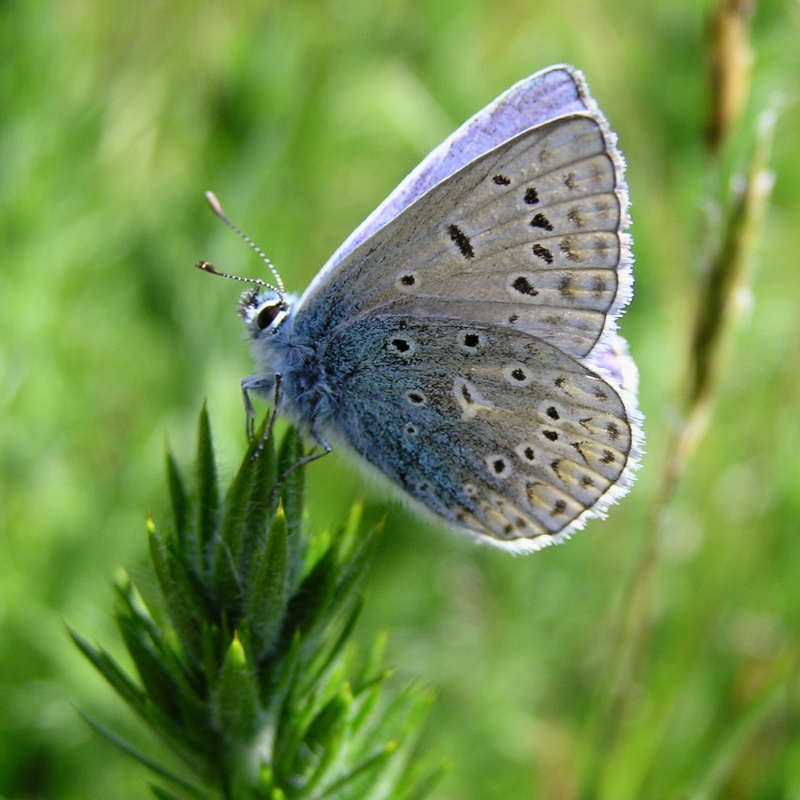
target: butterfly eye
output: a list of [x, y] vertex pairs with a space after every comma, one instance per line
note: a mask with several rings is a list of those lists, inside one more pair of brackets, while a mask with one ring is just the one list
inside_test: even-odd
[[282, 307], [282, 304], [276, 303], [274, 304], [267, 305], [258, 313], [257, 320], [258, 329], [263, 330], [269, 327], [274, 321]]

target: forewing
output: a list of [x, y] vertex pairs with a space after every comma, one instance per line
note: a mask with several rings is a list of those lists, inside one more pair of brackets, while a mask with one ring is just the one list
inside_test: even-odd
[[417, 502], [457, 526], [513, 550], [537, 549], [560, 539], [601, 513], [613, 499], [626, 491], [638, 453], [636, 414], [623, 392], [557, 348], [512, 329], [403, 316], [366, 318], [340, 330], [323, 354], [338, 403], [334, 425], [339, 437]]
[[318, 337], [362, 317], [384, 314], [467, 320], [514, 330], [552, 344], [572, 357], [584, 359], [614, 330], [614, 320], [631, 297], [631, 258], [627, 233], [627, 200], [622, 161], [603, 122], [590, 114], [578, 114], [549, 121], [508, 140], [440, 182], [356, 248], [301, 301], [297, 322], [310, 337]]
[[418, 165], [340, 247], [317, 276], [315, 282], [323, 279], [325, 274], [332, 269], [351, 251], [435, 185], [465, 166], [473, 160], [527, 129], [564, 115], [590, 110], [599, 116], [596, 105], [590, 96], [582, 74], [570, 66], [561, 65], [548, 68], [520, 81], [465, 123]]

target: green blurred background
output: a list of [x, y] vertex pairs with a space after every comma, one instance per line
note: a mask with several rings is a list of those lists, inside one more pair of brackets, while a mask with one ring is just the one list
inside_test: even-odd
[[[421, 158], [469, 116], [521, 77], [556, 62], [574, 63], [584, 71], [628, 158], [638, 294], [622, 325], [640, 367], [648, 453], [632, 494], [568, 544], [522, 559], [477, 546], [425, 525], [391, 504], [359, 638], [364, 642], [386, 629], [397, 683], [420, 680], [439, 694], [423, 744], [454, 762], [435, 795], [437, 799], [574, 798], [591, 744], [588, 728], [618, 597], [637, 555], [672, 425], [698, 282], [708, 181], [702, 136], [708, 113], [705, 29], [708, 4], [694, 0], [447, 0], [226, 3], [11, 0], [0, 5], [0, 549], [0, 796], [8, 798], [146, 798], [145, 773], [93, 734], [74, 712], [77, 705], [155, 753], [156, 749], [66, 638], [63, 621], [121, 655], [112, 619], [111, 575], [122, 564], [144, 582], [146, 513], [165, 517], [164, 438], [188, 464], [200, 405], [207, 399], [225, 474], [234, 470], [245, 446], [239, 380], [252, 369], [234, 307], [240, 287], [192, 269], [201, 257], [240, 275], [264, 272], [254, 255], [208, 212], [202, 191], [213, 188], [235, 220], [267, 251], [292, 290], [301, 292], [331, 252]], [[665, 541], [646, 671], [634, 687], [635, 712], [602, 762], [595, 795], [607, 798], [681, 797], [693, 790], [722, 755], [736, 752], [719, 797], [800, 798], [797, 690], [783, 678], [796, 658], [800, 625], [800, 379], [800, 107], [800, 2], [759, 2], [752, 27], [756, 58], [751, 101], [727, 163], [743, 167], [756, 114], [778, 92], [786, 99], [775, 137], [773, 203], [761, 241], [752, 305], [735, 342], [711, 427], [678, 492]], [[310, 526], [325, 529], [341, 520], [361, 490], [358, 473], [335, 455], [309, 468]], [[728, 738], [775, 685], [789, 693], [737, 752]], [[366, 494], [367, 514], [378, 519], [386, 509], [378, 495]]]

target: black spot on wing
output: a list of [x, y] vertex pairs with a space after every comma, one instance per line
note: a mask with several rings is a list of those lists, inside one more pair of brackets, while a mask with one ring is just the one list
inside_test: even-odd
[[523, 274], [515, 279], [511, 285], [514, 290], [521, 294], [534, 297], [538, 295], [539, 293]]
[[553, 226], [549, 219], [542, 213], [535, 214], [530, 223], [531, 227], [536, 227], [548, 231], [553, 231]]
[[491, 464], [492, 468], [496, 474], [501, 475], [506, 471], [507, 467], [505, 460], [501, 456], [493, 459]]
[[529, 187], [526, 191], [524, 197], [524, 202], [529, 205], [534, 205], [539, 202], [539, 198], [537, 190], [533, 187]]
[[538, 243], [535, 243], [532, 248], [534, 255], [541, 259], [548, 264], [552, 264], [554, 260], [553, 254], [549, 249]]
[[450, 224], [447, 229], [449, 237], [456, 245], [464, 258], [469, 259], [474, 258], [475, 253], [469, 238], [456, 224]]

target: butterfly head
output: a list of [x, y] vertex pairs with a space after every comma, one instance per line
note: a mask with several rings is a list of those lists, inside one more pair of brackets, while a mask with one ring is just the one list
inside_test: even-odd
[[253, 284], [253, 288], [249, 289], [242, 294], [238, 307], [238, 312], [245, 322], [251, 339], [257, 340], [268, 334], [275, 334], [288, 315], [295, 298], [286, 295], [282, 279], [272, 263], [258, 246], [228, 218], [215, 195], [211, 192], [206, 192], [206, 198], [211, 208], [218, 217], [244, 240], [260, 257], [268, 267], [275, 279], [275, 284], [268, 283], [258, 278], [251, 278], [235, 275], [219, 270], [207, 261], [199, 261], [196, 266], [202, 270], [218, 276], [247, 283]]
[[279, 292], [273, 287], [260, 286], [246, 291], [241, 296], [237, 311], [240, 316], [244, 321], [250, 338], [257, 339], [267, 334], [276, 332], [290, 313], [294, 298]]

